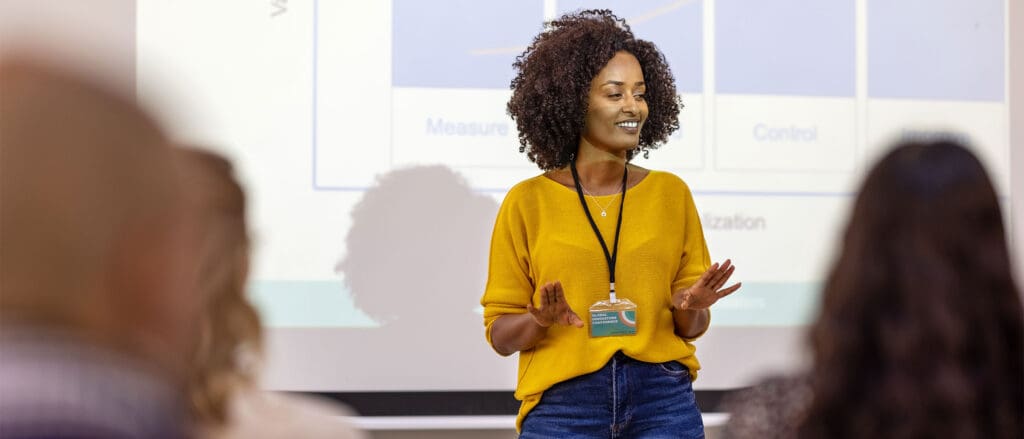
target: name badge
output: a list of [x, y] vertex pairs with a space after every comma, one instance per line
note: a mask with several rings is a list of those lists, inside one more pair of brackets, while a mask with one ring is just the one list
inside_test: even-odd
[[614, 301], [599, 301], [590, 307], [590, 337], [625, 336], [631, 336], [636, 334], [637, 330], [636, 312], [637, 306], [627, 299], [619, 299]]

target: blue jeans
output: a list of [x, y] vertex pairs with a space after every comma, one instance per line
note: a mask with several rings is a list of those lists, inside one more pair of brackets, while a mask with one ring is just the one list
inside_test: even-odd
[[705, 438], [701, 415], [696, 405], [688, 370], [676, 361], [657, 364], [637, 361], [619, 352], [601, 370], [556, 384], [544, 392], [538, 405], [531, 410], [523, 421], [520, 439], [578, 438]]

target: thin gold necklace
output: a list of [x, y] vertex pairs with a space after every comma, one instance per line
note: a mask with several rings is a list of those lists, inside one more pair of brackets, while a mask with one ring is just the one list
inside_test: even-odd
[[[596, 196], [589, 192], [581, 183], [580, 186], [583, 190], [599, 208], [601, 211], [600, 215], [603, 217], [607, 217], [607, 208], [611, 206], [612, 202], [618, 197], [614, 197], [608, 201], [608, 203], [603, 206], [598, 202]], [[617, 193], [614, 195], [618, 195], [621, 193]]]

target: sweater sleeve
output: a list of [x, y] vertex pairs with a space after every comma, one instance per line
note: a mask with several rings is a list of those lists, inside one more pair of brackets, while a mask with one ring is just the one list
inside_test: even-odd
[[[684, 240], [683, 251], [679, 268], [672, 285], [673, 292], [693, 285], [710, 266], [711, 262], [710, 256], [704, 236], [699, 216], [691, 193], [687, 185], [683, 183], [682, 191], [683, 211], [682, 219], [684, 230]], [[706, 330], [692, 337], [684, 338], [687, 342], [691, 342], [702, 336]]]
[[484, 308], [484, 321], [487, 342], [493, 346], [491, 331], [494, 322], [504, 314], [521, 314], [526, 312], [526, 305], [532, 300], [534, 285], [530, 275], [530, 262], [527, 238], [527, 226], [519, 207], [517, 192], [513, 190], [506, 197], [498, 213], [492, 236], [489, 260], [488, 279], [481, 303]]
[[691, 193], [688, 187], [683, 183], [681, 200], [683, 212], [682, 219], [684, 230], [684, 241], [680, 264], [672, 285], [672, 292], [691, 286], [711, 265], [710, 256], [704, 236], [698, 212]]

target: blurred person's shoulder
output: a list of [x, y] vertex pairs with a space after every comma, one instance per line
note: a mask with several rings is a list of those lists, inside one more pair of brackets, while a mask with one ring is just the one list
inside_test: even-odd
[[179, 438], [185, 425], [183, 406], [176, 390], [152, 365], [101, 346], [94, 345], [75, 333], [50, 328], [1, 326], [0, 331], [0, 437], [52, 437]]
[[231, 402], [228, 426], [207, 429], [201, 433], [201, 437], [221, 439], [249, 439], [294, 437], [313, 438], [366, 439], [365, 435], [347, 419], [355, 414], [343, 405], [312, 397], [251, 389], [241, 389]]

